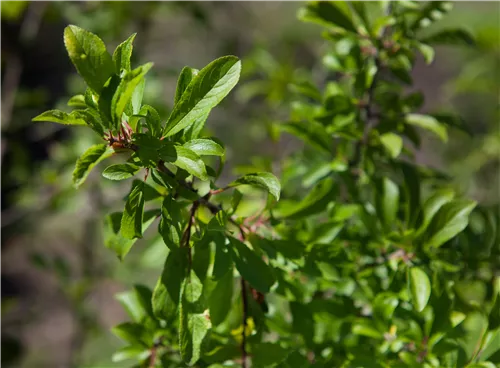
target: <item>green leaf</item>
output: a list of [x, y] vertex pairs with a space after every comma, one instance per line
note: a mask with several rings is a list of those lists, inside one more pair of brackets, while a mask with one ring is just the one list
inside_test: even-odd
[[275, 281], [275, 279], [271, 269], [258, 255], [245, 244], [235, 238], [229, 237], [232, 246], [231, 248], [234, 262], [237, 269], [240, 274], [249, 284], [262, 293], [267, 293]]
[[[131, 99], [132, 111], [133, 115], [139, 114], [139, 113], [141, 109], [146, 80], [142, 79], [139, 83], [135, 89]], [[135, 127], [131, 127], [135, 130]], [[130, 119], [129, 119], [129, 125], [130, 123]]]
[[124, 291], [126, 292], [119, 293], [115, 296], [116, 300], [120, 303], [127, 313], [132, 319], [135, 322], [140, 323], [142, 319], [146, 314], [144, 309], [140, 303], [138, 299], [138, 294], [134, 291]]
[[422, 39], [421, 42], [428, 44], [435, 45], [456, 45], [475, 46], [475, 40], [471, 33], [464, 29], [446, 29], [448, 30], [443, 30]]
[[87, 106], [85, 102], [85, 100], [84, 95], [79, 94], [72, 97], [70, 99], [67, 104], [68, 106], [77, 108], [81, 108], [85, 109]]
[[430, 131], [434, 133], [444, 142], [446, 142], [448, 138], [447, 131], [446, 127], [433, 117], [428, 115], [414, 114], [408, 114], [406, 117], [406, 123], [411, 125], [418, 126], [422, 128]]
[[182, 218], [181, 207], [171, 196], [167, 196], [164, 200], [162, 205], [161, 214], [161, 220], [159, 226], [159, 231], [165, 243], [169, 249], [179, 248], [182, 235], [181, 222]]
[[423, 214], [423, 218], [422, 223], [419, 228], [418, 233], [420, 233], [426, 230], [431, 221], [442, 206], [451, 201], [452, 201], [455, 196], [454, 190], [448, 189], [441, 189], [432, 194], [425, 202], [422, 209]]
[[43, 113], [32, 119], [32, 121], [37, 122], [52, 122], [67, 125], [87, 125], [86, 121], [78, 113], [78, 111], [74, 111], [68, 114], [59, 110], [50, 110]]
[[252, 362], [255, 366], [260, 367], [268, 367], [275, 366], [285, 360], [288, 355], [290, 351], [287, 350], [281, 347], [279, 343], [262, 342], [257, 344], [253, 347], [252, 352], [253, 357]]
[[274, 212], [274, 215], [279, 218], [285, 218], [296, 219], [315, 214], [324, 210], [333, 199], [333, 197], [337, 191], [333, 181], [330, 177], [321, 181], [299, 202], [283, 201], [282, 200]]
[[189, 149], [185, 147], [181, 146], [175, 146], [175, 150], [177, 155], [177, 159], [173, 164], [182, 169], [186, 170], [190, 174], [202, 180], [208, 180], [208, 176], [207, 174], [205, 165], [203, 161], [196, 153]]
[[161, 275], [154, 289], [152, 297], [152, 307], [154, 315], [158, 318], [165, 320], [170, 320], [175, 317], [178, 305], [179, 305], [181, 292], [181, 286], [186, 275], [187, 263], [188, 261], [187, 248], [171, 249], [166, 261]]
[[116, 164], [109, 166], [103, 171], [102, 175], [106, 178], [110, 180], [124, 180], [133, 177], [140, 169], [140, 167], [129, 163], [122, 164]]
[[210, 317], [202, 311], [200, 313], [198, 303], [202, 293], [203, 286], [194, 272], [191, 272], [190, 276], [184, 280], [181, 295], [179, 329], [179, 346], [182, 359], [189, 365], [193, 365], [199, 360], [201, 353], [201, 345], [211, 326]]
[[180, 101], [182, 96], [191, 82], [196, 76], [199, 72], [199, 70], [197, 69], [191, 68], [186, 66], [182, 69], [177, 82], [176, 93], [175, 92], [174, 104], [176, 104]]
[[323, 125], [315, 121], [310, 120], [306, 123], [300, 122], [290, 122], [283, 124], [278, 124], [277, 127], [281, 130], [293, 135], [303, 140], [303, 141], [320, 150], [330, 154], [332, 150], [332, 144], [331, 135], [328, 133]]
[[76, 166], [73, 173], [73, 184], [77, 189], [86, 179], [93, 167], [103, 160], [111, 156], [114, 152], [110, 147], [105, 144], [98, 144], [91, 147], [84, 152], [76, 162]]
[[136, 323], [127, 322], [113, 327], [111, 330], [115, 335], [124, 340], [134, 345], [138, 344], [142, 346], [149, 347], [152, 343], [152, 336], [149, 335], [147, 330], [143, 325]]
[[115, 67], [115, 71], [119, 76], [122, 70], [127, 71], [127, 72], [131, 70], [131, 63], [130, 61], [133, 49], [133, 42], [136, 36], [136, 33], [134, 33], [125, 41], [118, 45], [114, 52], [112, 57]]
[[64, 31], [64, 42], [69, 56], [76, 68], [78, 72], [83, 78], [89, 87], [96, 92], [99, 93], [106, 82], [114, 72], [114, 67], [112, 59], [103, 42], [99, 37], [94, 34], [74, 25], [68, 25]]
[[224, 98], [232, 89], [238, 81], [242, 64], [236, 56], [225, 56], [214, 61], [201, 70], [195, 78], [191, 81], [182, 95], [181, 99], [175, 104], [172, 112], [166, 124], [164, 132], [164, 136], [170, 136], [178, 132], [192, 124], [198, 119], [204, 116]]
[[409, 290], [416, 310], [420, 312], [424, 309], [428, 302], [431, 292], [431, 285], [429, 279], [427, 275], [424, 271], [417, 267], [413, 267], [409, 269]]
[[316, 23], [328, 27], [334, 27], [344, 29], [351, 32], [357, 33], [356, 27], [352, 21], [351, 16], [342, 10], [335, 2], [329, 1], [330, 2], [322, 1], [315, 1], [308, 4], [306, 7], [299, 10], [299, 19], [303, 21]]
[[147, 105], [143, 105], [140, 110], [139, 115], [145, 116], [147, 126], [150, 133], [153, 137], [160, 137], [161, 133], [161, 120], [159, 115], [157, 111], [151, 106]]
[[[120, 232], [121, 222], [123, 214], [120, 212], [110, 214], [106, 219], [106, 227], [105, 246], [114, 251], [120, 260], [122, 261], [128, 253], [133, 245], [137, 240], [137, 238], [132, 239], [128, 239], [122, 236]], [[152, 210], [144, 213], [142, 228], [143, 234], [156, 218], [157, 210]]]
[[403, 147], [403, 140], [399, 135], [392, 133], [386, 133], [380, 136], [380, 140], [382, 144], [392, 158], [397, 158], [401, 152], [401, 151]]
[[233, 265], [232, 254], [229, 248], [228, 244], [226, 244], [226, 239], [223, 233], [216, 233], [213, 235], [215, 246], [215, 258], [214, 265], [212, 273], [212, 279], [215, 281], [220, 280], [228, 271], [233, 269]]
[[112, 362], [121, 362], [125, 360], [137, 360], [141, 361], [149, 357], [151, 353], [150, 349], [143, 346], [139, 346], [135, 345], [136, 346], [127, 346], [119, 349], [113, 354], [111, 358]]
[[191, 150], [198, 155], [201, 156], [205, 155], [224, 156], [225, 152], [223, 147], [216, 142], [212, 140], [208, 139], [194, 139], [185, 143], [185, 144], [182, 146]]
[[142, 227], [144, 211], [144, 182], [140, 181], [138, 182], [134, 182], [133, 187], [128, 197], [121, 221], [121, 225], [120, 232], [123, 237], [129, 239], [142, 238]]
[[390, 229], [395, 223], [399, 205], [399, 189], [396, 184], [386, 177], [384, 177], [380, 183], [377, 183], [378, 188], [378, 192], [376, 198], [377, 211], [387, 229]]
[[230, 183], [228, 186], [233, 187], [240, 185], [250, 185], [262, 188], [266, 190], [278, 201], [280, 196], [281, 186], [279, 181], [273, 174], [266, 172], [262, 172], [256, 173], [247, 174]]
[[488, 321], [485, 315], [478, 311], [474, 311], [469, 313], [466, 318], [460, 326], [460, 328], [464, 333], [462, 338], [460, 339], [468, 360], [472, 360], [472, 359], [477, 353], [481, 345], [481, 341], [483, 337], [487, 331], [488, 325]]
[[429, 239], [426, 243], [426, 247], [439, 247], [462, 231], [467, 227], [469, 215], [476, 206], [477, 204], [475, 201], [463, 199], [464, 200], [456, 200], [442, 206], [432, 221]]
[[124, 110], [130, 102], [136, 88], [142, 81], [147, 72], [151, 69], [154, 63], [147, 63], [133, 70], [126, 72], [116, 90], [113, 96], [111, 105], [113, 121], [116, 127], [121, 121]]
[[211, 293], [209, 298], [208, 303], [210, 314], [211, 321], [214, 326], [218, 326], [220, 324], [228, 317], [232, 304], [232, 300], [234, 283], [233, 272], [231, 267], [226, 273], [220, 280], [218, 280], [215, 287]]
[[431, 64], [433, 62], [435, 54], [434, 48], [424, 43], [416, 42], [416, 47], [420, 52], [423, 56], [427, 64]]

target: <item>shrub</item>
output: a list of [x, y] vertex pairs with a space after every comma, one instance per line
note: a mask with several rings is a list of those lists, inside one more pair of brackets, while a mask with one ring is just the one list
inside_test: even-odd
[[[221, 366], [266, 367], [493, 367], [500, 359], [500, 281], [495, 269], [499, 252], [496, 214], [452, 190], [444, 174], [415, 164], [414, 154], [420, 143], [420, 129], [427, 130], [446, 143], [448, 129], [458, 121], [454, 116], [418, 113], [425, 97], [419, 92], [408, 93], [417, 52], [430, 64], [434, 55], [432, 45], [440, 43], [474, 44], [473, 38], [465, 30], [453, 29], [421, 37], [422, 30], [451, 8], [448, 2], [423, 3], [409, 1], [373, 3], [313, 2], [300, 9], [299, 18], [323, 26], [328, 49], [322, 60], [331, 77], [319, 85], [305, 75], [290, 82], [295, 95], [288, 121], [273, 125], [274, 134], [289, 133], [304, 143], [304, 148], [287, 158], [281, 165], [281, 181], [269, 172], [250, 172], [223, 186], [216, 185], [224, 163], [223, 142], [202, 135], [209, 112], [233, 89], [239, 78], [241, 62], [236, 56], [220, 57], [200, 70], [185, 66], [179, 75], [173, 109], [166, 120], [141, 100], [150, 63], [132, 69], [130, 62], [135, 34], [119, 45], [111, 56], [98, 36], [71, 24], [64, 31], [64, 41], [70, 58], [88, 87], [85, 93], [71, 98], [72, 113], [50, 110], [33, 119], [73, 125], [87, 125], [106, 142], [89, 148], [77, 162], [73, 177], [75, 187], [81, 186], [94, 166], [112, 156], [124, 157], [124, 161], [107, 167], [102, 174], [107, 180], [133, 180], [123, 210], [106, 216], [105, 245], [123, 259], [137, 240], [155, 222], [169, 252], [155, 286], [138, 285], [118, 298], [131, 319], [112, 329], [127, 344], [113, 355], [113, 361], [134, 359], [137, 367]], [[249, 216], [242, 206], [252, 201], [263, 204]], [[267, 191], [268, 199], [260, 200], [248, 186]]]

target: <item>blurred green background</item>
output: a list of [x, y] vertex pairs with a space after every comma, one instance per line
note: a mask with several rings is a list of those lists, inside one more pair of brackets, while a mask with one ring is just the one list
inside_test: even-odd
[[[226, 144], [228, 157], [222, 182], [229, 180], [234, 173], [256, 168], [267, 170], [300, 146], [295, 140], [285, 136], [275, 142], [268, 123], [288, 119], [289, 82], [309, 70], [318, 81], [328, 78], [320, 62], [324, 47], [319, 28], [299, 22], [295, 17], [301, 2], [47, 2], [2, 1], [2, 50], [1, 61], [2, 91], [2, 365], [14, 367], [113, 367], [109, 357], [120, 343], [108, 329], [126, 318], [114, 295], [138, 282], [153, 284], [163, 264], [165, 247], [161, 239], [149, 233], [122, 264], [102, 244], [101, 228], [103, 214], [121, 206], [128, 186], [102, 180], [97, 169], [78, 192], [70, 184], [75, 159], [97, 139], [85, 128], [70, 128], [48, 123], [32, 123], [31, 118], [48, 109], [65, 107], [66, 101], [84, 88], [65, 52], [62, 36], [66, 24], [75, 24], [99, 35], [111, 49], [134, 32], [138, 33], [134, 46], [133, 65], [153, 60], [155, 64], [147, 79], [145, 101], [157, 108], [165, 120], [172, 105], [177, 75], [184, 65], [201, 68], [216, 57], [231, 53], [243, 59], [242, 79], [236, 89], [211, 115], [207, 123], [208, 134], [216, 136]], [[423, 111], [439, 112], [454, 111], [463, 116], [463, 130], [450, 131], [449, 145], [443, 145], [430, 136], [426, 138], [417, 157], [419, 162], [438, 169], [451, 176], [457, 188], [483, 204], [497, 207], [500, 202], [500, 103], [499, 92], [500, 70], [500, 2], [456, 2], [454, 9], [434, 28], [455, 25], [466, 26], [477, 37], [477, 47], [438, 47], [435, 62], [428, 67], [421, 59], [413, 73], [414, 89], [422, 90], [427, 99]]]

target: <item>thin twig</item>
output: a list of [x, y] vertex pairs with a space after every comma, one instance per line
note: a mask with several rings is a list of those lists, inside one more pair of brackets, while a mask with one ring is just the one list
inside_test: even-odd
[[246, 287], [246, 282], [242, 277], [241, 279], [241, 288], [243, 308], [243, 327], [241, 347], [242, 359], [242, 368], [247, 368], [247, 361], [246, 340], [247, 317], [248, 313], [248, 303]]

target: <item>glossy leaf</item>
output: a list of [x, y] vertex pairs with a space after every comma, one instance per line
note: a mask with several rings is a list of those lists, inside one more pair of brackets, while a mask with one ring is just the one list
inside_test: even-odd
[[280, 182], [273, 174], [265, 172], [259, 173], [253, 173], [245, 175], [237, 179], [229, 184], [229, 187], [234, 187], [240, 185], [249, 185], [258, 187], [264, 189], [270, 193], [276, 200], [279, 200], [281, 188]]
[[46, 122], [52, 122], [67, 125], [87, 125], [86, 121], [79, 115], [78, 111], [74, 111], [68, 114], [59, 110], [50, 110], [43, 113], [32, 119], [32, 121], [39, 122], [43, 121]]
[[433, 117], [429, 115], [413, 114], [408, 114], [406, 117], [406, 123], [408, 124], [417, 126], [432, 132], [435, 134], [444, 142], [448, 141], [448, 136], [447, 132], [446, 127]]
[[177, 104], [180, 100], [183, 94], [186, 90], [188, 86], [191, 82], [196, 76], [199, 72], [199, 70], [192, 68], [186, 66], [182, 69], [177, 82], [176, 93], [175, 92], [174, 104]]
[[208, 139], [194, 139], [185, 143], [182, 147], [189, 149], [195, 153], [200, 156], [208, 155], [219, 156], [224, 156], [225, 152], [223, 147], [215, 141]]
[[99, 144], [90, 147], [87, 151], [80, 156], [76, 163], [76, 166], [73, 173], [73, 184], [77, 189], [86, 179], [93, 167], [103, 160], [111, 156], [115, 152], [105, 144]]
[[99, 37], [92, 33], [74, 25], [68, 25], [64, 31], [64, 42], [69, 56], [76, 68], [78, 72], [84, 79], [88, 86], [99, 94], [105, 83], [114, 72], [114, 67], [112, 59], [103, 42]]
[[177, 158], [174, 163], [177, 167], [186, 170], [190, 174], [202, 180], [207, 180], [208, 177], [205, 165], [203, 161], [196, 153], [189, 149], [185, 147], [181, 146], [175, 146]]
[[132, 177], [141, 169], [133, 164], [125, 163], [123, 164], [116, 164], [109, 166], [104, 170], [102, 175], [106, 178], [110, 180], [124, 180]]
[[241, 62], [234, 56], [226, 56], [216, 60], [204, 67], [189, 84], [183, 93], [179, 101], [175, 104], [172, 112], [166, 124], [163, 136], [170, 136], [178, 132], [192, 124], [198, 119], [204, 116], [224, 98], [232, 89], [238, 81], [241, 68]]
[[469, 220], [469, 215], [474, 208], [476, 207], [477, 203], [471, 200], [456, 200], [442, 206], [436, 215], [432, 222], [432, 234], [426, 242], [426, 247], [439, 247], [462, 231], [467, 227]]
[[424, 309], [428, 302], [431, 292], [431, 286], [430, 281], [426, 273], [421, 269], [417, 267], [413, 267], [409, 269], [409, 285], [411, 297], [416, 310], [420, 312]]
[[119, 75], [121, 72], [123, 70], [127, 72], [131, 70], [131, 63], [130, 61], [133, 49], [133, 42], [136, 36], [136, 33], [134, 33], [125, 41], [118, 45], [114, 52], [112, 57], [115, 67], [115, 72]]

